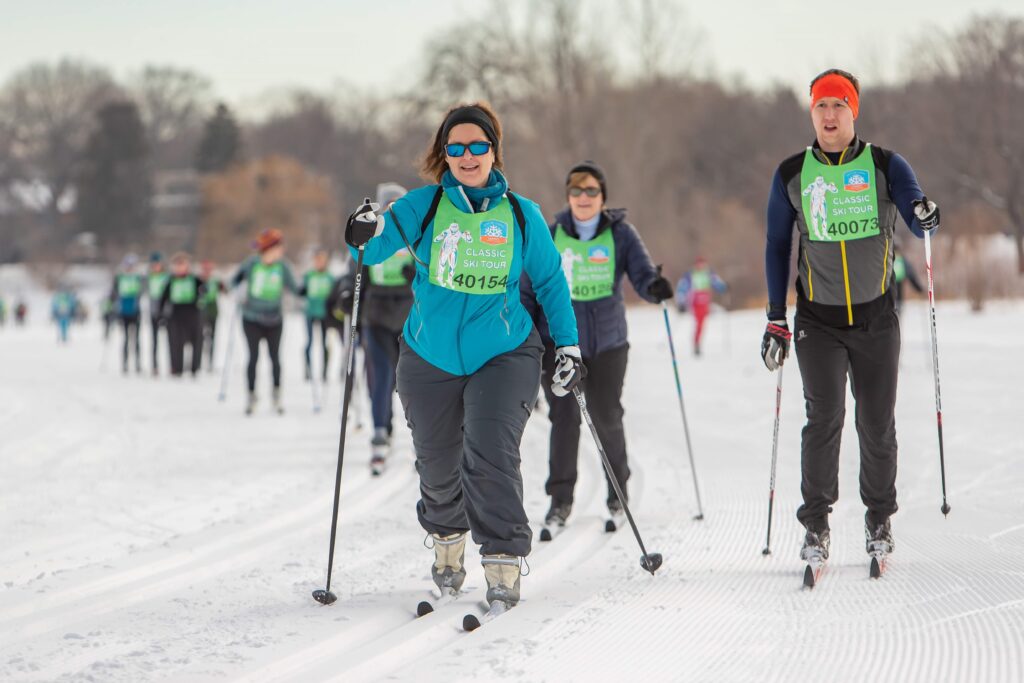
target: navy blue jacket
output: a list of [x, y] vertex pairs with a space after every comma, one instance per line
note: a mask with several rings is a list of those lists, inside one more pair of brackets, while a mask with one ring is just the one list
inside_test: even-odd
[[[587, 302], [572, 301], [579, 334], [579, 348], [584, 359], [591, 359], [603, 352], [627, 345], [627, 326], [622, 289], [622, 277], [627, 274], [636, 293], [649, 302], [658, 303], [656, 299], [647, 294], [647, 288], [658, 275], [647, 249], [634, 226], [625, 221], [626, 209], [606, 209], [602, 213], [595, 238], [605, 230], [612, 230], [615, 250], [615, 277], [613, 295]], [[523, 304], [533, 319], [546, 345], [553, 345], [544, 317], [539, 308], [529, 279], [524, 275], [521, 280], [520, 288]], [[557, 226], [561, 224], [569, 235], [578, 239], [570, 209], [564, 208], [549, 226], [553, 236]]]

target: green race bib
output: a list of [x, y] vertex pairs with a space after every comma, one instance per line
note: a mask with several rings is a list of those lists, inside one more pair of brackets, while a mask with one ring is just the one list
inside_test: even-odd
[[509, 201], [505, 198], [489, 211], [477, 213], [464, 213], [456, 208], [446, 196], [442, 196], [432, 226], [429, 271], [431, 284], [463, 293], [482, 295], [494, 294], [506, 291], [514, 252], [514, 221]]
[[122, 274], [118, 276], [117, 286], [118, 296], [126, 298], [137, 297], [141, 290], [141, 280], [140, 276], [132, 274]]
[[219, 279], [211, 277], [207, 282], [205, 291], [202, 300], [203, 306], [208, 306], [212, 304], [216, 304], [220, 287]]
[[864, 151], [855, 159], [841, 165], [831, 166], [820, 163], [809, 147], [806, 152], [801, 172], [802, 206], [810, 240], [821, 242], [842, 242], [873, 237], [881, 233], [878, 213], [875, 168], [870, 146], [866, 144]]
[[150, 299], [155, 300], [159, 299], [162, 296], [164, 288], [169, 278], [169, 274], [161, 272], [149, 275], [148, 284], [148, 292]]
[[710, 273], [707, 269], [700, 269], [691, 271], [691, 289], [695, 292], [706, 292], [712, 290], [712, 283]]
[[901, 255], [895, 257], [893, 263], [893, 272], [896, 283], [903, 282], [906, 277], [906, 268], [903, 256]]
[[170, 281], [170, 293], [169, 297], [172, 303], [177, 304], [190, 304], [195, 302], [197, 297], [197, 288], [195, 278], [188, 276], [179, 278], [175, 278]]
[[308, 298], [319, 300], [325, 300], [330, 293], [333, 283], [333, 279], [330, 273], [314, 271], [307, 274], [307, 285], [306, 289]]
[[382, 263], [373, 265], [369, 269], [369, 277], [372, 284], [377, 286], [394, 287], [408, 285], [407, 281], [402, 271], [405, 266], [413, 262], [413, 258], [407, 248], [402, 248]]
[[561, 257], [562, 269], [569, 287], [571, 299], [575, 301], [591, 301], [611, 296], [614, 290], [615, 264], [615, 251], [612, 230], [607, 229], [589, 241], [581, 241], [570, 236], [560, 224], [556, 229], [554, 243]]
[[281, 300], [284, 286], [283, 277], [283, 270], [280, 263], [275, 263], [268, 265], [258, 261], [253, 265], [249, 275], [249, 296], [255, 299], [270, 302], [277, 302]]

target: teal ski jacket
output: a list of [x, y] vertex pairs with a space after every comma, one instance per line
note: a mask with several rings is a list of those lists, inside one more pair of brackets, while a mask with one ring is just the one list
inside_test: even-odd
[[[517, 348], [528, 338], [534, 323], [520, 300], [519, 283], [522, 272], [529, 275], [556, 346], [576, 345], [578, 341], [576, 322], [566, 281], [561, 269], [561, 261], [540, 208], [536, 203], [518, 196], [526, 225], [515, 225], [516, 237], [511, 268], [504, 293], [485, 295], [467, 294], [431, 284], [428, 271], [432, 241], [429, 234], [422, 239], [422, 225], [439, 187], [432, 184], [411, 191], [396, 201], [385, 215], [383, 234], [371, 239], [365, 248], [364, 263], [370, 265], [382, 262], [407, 244], [414, 247], [416, 274], [412, 283], [414, 303], [403, 329], [404, 340], [422, 359], [453, 375], [470, 375], [495, 357]], [[467, 213], [487, 210], [507, 200], [508, 183], [499, 171], [493, 170], [485, 188], [463, 187], [448, 171], [442, 179], [443, 192], [456, 208]], [[432, 233], [432, 225], [426, 225], [426, 233]], [[354, 259], [358, 252], [350, 247]]]

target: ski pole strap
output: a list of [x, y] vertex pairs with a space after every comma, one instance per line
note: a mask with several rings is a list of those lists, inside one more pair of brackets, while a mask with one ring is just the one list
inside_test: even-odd
[[767, 326], [768, 332], [776, 336], [778, 336], [788, 341], [792, 338], [792, 332], [785, 327], [776, 324], [770, 321]]

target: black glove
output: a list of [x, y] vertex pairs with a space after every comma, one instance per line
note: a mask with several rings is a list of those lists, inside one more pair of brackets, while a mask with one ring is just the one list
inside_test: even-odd
[[354, 301], [354, 291], [351, 289], [342, 290], [339, 295], [338, 305], [345, 315], [350, 316], [352, 313]]
[[790, 341], [792, 337], [785, 320], [769, 321], [763, 337], [761, 348], [761, 355], [766, 366], [771, 371], [778, 370], [789, 354]]
[[650, 283], [647, 288], [647, 295], [656, 299], [658, 303], [673, 298], [674, 292], [671, 283], [665, 278], [660, 275]]
[[912, 203], [914, 214], [917, 219], [920, 226], [924, 231], [929, 232], [938, 228], [940, 218], [939, 207], [933, 202], [924, 197], [920, 200], [916, 200]]
[[401, 273], [403, 277], [407, 283], [412, 283], [415, 277], [416, 269], [414, 265], [410, 263], [406, 263], [402, 268]]
[[375, 213], [379, 208], [379, 204], [371, 202], [369, 198], [365, 198], [363, 204], [352, 213], [347, 220], [345, 232], [345, 240], [347, 244], [357, 249], [364, 246], [371, 239], [381, 234], [384, 224], [383, 216], [379, 216]]
[[555, 349], [555, 368], [553, 373], [551, 389], [555, 396], [562, 397], [568, 395], [586, 375], [586, 368], [582, 361], [579, 346], [564, 346]]

